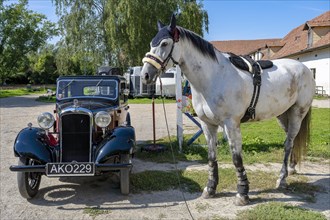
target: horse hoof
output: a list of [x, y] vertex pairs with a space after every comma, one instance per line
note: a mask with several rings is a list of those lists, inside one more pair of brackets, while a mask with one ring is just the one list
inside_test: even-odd
[[205, 187], [202, 194], [202, 197], [205, 199], [213, 198], [215, 195], [215, 190]]
[[247, 195], [243, 195], [237, 194], [236, 196], [235, 205], [238, 206], [244, 206], [248, 204], [249, 204], [250, 200], [249, 202], [249, 196]]
[[284, 180], [278, 179], [276, 183], [276, 188], [279, 189], [286, 189], [287, 188], [287, 184], [286, 180]]

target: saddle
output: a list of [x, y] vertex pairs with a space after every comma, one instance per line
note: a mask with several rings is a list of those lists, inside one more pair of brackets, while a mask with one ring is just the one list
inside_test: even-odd
[[[248, 71], [253, 74], [256, 72], [261, 72], [260, 68], [263, 69], [267, 69], [273, 67], [273, 62], [269, 60], [260, 60], [256, 61], [254, 60], [249, 56], [239, 56], [232, 53], [229, 53], [230, 55], [229, 59], [233, 65], [235, 65], [237, 68]], [[252, 70], [251, 68], [252, 66]]]
[[245, 113], [245, 114], [241, 120], [241, 122], [245, 122], [249, 120], [250, 119], [254, 119], [255, 117], [255, 108], [258, 101], [260, 91], [261, 83], [261, 77], [262, 69], [265, 69], [270, 68], [273, 66], [273, 62], [268, 60], [261, 60], [257, 61], [253, 60], [250, 56], [239, 56], [232, 53], [229, 53], [230, 55], [229, 59], [233, 65], [240, 69], [245, 70], [251, 73], [253, 77], [253, 81], [254, 89], [252, 98], [249, 106]]

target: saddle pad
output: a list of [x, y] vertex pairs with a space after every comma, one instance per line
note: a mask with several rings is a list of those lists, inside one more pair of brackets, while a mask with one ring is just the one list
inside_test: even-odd
[[252, 73], [253, 72], [253, 68], [252, 68], [256, 62], [257, 62], [262, 69], [265, 69], [270, 68], [273, 66], [273, 62], [268, 60], [263, 60], [255, 61], [249, 56], [244, 56], [244, 57], [236, 55], [232, 53], [230, 53], [230, 55], [229, 60], [237, 67], [243, 70], [244, 70], [248, 71]]

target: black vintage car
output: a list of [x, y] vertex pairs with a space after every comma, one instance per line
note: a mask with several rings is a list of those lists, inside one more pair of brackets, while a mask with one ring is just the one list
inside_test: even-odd
[[14, 155], [19, 158], [18, 165], [11, 166], [9, 170], [17, 172], [18, 186], [21, 195], [25, 198], [33, 198], [38, 192], [42, 174], [51, 177], [74, 176], [93, 176], [106, 174], [110, 172], [118, 172], [120, 177], [120, 188], [122, 194], [129, 194], [129, 176], [132, 165], [131, 160], [135, 147], [135, 131], [131, 124], [127, 101], [129, 92], [124, 76], [113, 76], [104, 75], [100, 76], [69, 76], [57, 78], [56, 105], [54, 115], [48, 112], [40, 114], [37, 120], [40, 127], [33, 127], [30, 122], [28, 127], [20, 131], [14, 143]]

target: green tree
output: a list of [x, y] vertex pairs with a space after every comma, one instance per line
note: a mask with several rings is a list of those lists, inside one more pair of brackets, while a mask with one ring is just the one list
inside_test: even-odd
[[55, 83], [58, 76], [57, 68], [55, 58], [55, 52], [54, 45], [48, 44], [45, 45], [45, 46], [40, 49], [36, 52], [29, 55], [29, 64], [28, 79], [30, 83], [39, 84], [51, 84]]
[[[204, 30], [208, 31], [208, 17], [207, 12], [203, 9], [203, 5], [200, 1], [192, 0], [164, 0], [160, 1], [144, 0], [55, 0], [57, 12], [61, 17], [60, 22], [63, 38], [61, 42], [62, 46], [67, 48], [65, 53], [67, 57], [75, 54], [79, 54], [80, 58], [87, 60], [89, 65], [96, 67], [102, 64], [107, 63], [113, 66], [118, 66], [124, 68], [131, 66], [140, 65], [145, 52], [149, 50], [149, 44], [152, 38], [157, 32], [156, 20], [161, 20], [166, 24], [169, 20], [173, 12], [180, 13], [178, 24], [202, 35]], [[61, 69], [68, 69], [68, 67], [61, 67]]]
[[44, 45], [47, 39], [52, 36], [56, 35], [57, 32], [55, 24], [46, 19], [45, 15], [39, 14], [27, 9], [28, 0], [21, 0], [16, 4], [5, 5], [4, 0], [0, 0], [0, 82], [3, 84], [8, 77], [13, 75], [18, 72], [21, 71], [28, 66], [28, 54], [32, 52], [37, 51], [40, 46]]

